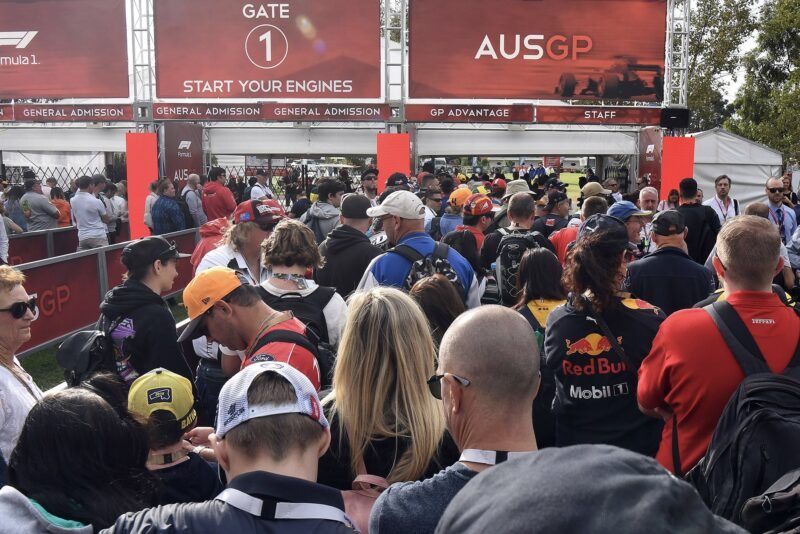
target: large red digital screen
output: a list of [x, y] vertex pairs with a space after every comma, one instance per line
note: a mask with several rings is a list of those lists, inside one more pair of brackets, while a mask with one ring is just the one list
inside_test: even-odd
[[161, 98], [346, 99], [375, 99], [381, 96], [380, 27], [380, 3], [374, 0], [286, 0], [281, 3], [251, 3], [240, 1], [196, 0], [154, 0], [157, 95]]
[[666, 29], [667, 0], [496, 0], [488, 1], [437, 0], [410, 2], [409, 97], [415, 99], [518, 99], [627, 100], [662, 101]]

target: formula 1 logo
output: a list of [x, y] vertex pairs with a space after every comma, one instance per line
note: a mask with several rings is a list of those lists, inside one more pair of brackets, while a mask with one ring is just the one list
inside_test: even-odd
[[0, 32], [0, 46], [13, 46], [19, 49], [23, 49], [26, 48], [39, 32], [37, 31], [20, 31], [18, 32]]
[[181, 141], [179, 145], [178, 150], [189, 150], [191, 146], [192, 142], [190, 141]]

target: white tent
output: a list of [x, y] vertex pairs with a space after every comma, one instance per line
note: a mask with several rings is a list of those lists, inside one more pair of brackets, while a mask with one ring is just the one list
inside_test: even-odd
[[765, 183], [771, 177], [781, 177], [783, 160], [781, 153], [765, 146], [719, 128], [693, 134], [696, 140], [695, 152], [694, 175], [707, 200], [714, 195], [714, 178], [723, 174], [730, 176], [732, 183], [731, 196], [739, 200], [742, 207], [752, 202], [766, 200]]

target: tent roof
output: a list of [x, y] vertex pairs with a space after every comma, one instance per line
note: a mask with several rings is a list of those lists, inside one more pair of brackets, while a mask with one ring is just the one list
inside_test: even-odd
[[740, 136], [718, 127], [711, 130], [689, 134], [696, 139], [695, 154], [695, 163], [717, 163], [747, 165], [782, 165], [783, 161], [781, 153], [766, 146]]

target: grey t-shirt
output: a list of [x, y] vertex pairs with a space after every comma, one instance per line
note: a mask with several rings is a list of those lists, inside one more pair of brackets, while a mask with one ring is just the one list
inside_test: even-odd
[[382, 493], [374, 505], [370, 516], [369, 527], [370, 534], [385, 534], [389, 533], [406, 534], [412, 532], [416, 534], [433, 533], [446, 508], [455, 496], [478, 472], [470, 470], [463, 463], [458, 462], [430, 478], [423, 481], [395, 483]]
[[58, 228], [59, 211], [56, 207], [52, 205], [44, 195], [32, 191], [28, 191], [21, 197], [20, 202], [21, 206], [30, 210], [31, 214], [27, 221], [28, 231], [44, 230]]
[[79, 241], [91, 239], [101, 239], [107, 236], [107, 228], [105, 224], [102, 220], [102, 216], [107, 214], [105, 205], [101, 200], [89, 193], [84, 191], [79, 191], [70, 200], [72, 217], [78, 229], [78, 237]]

